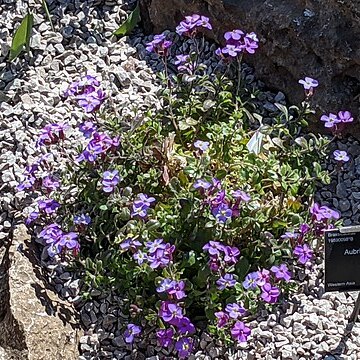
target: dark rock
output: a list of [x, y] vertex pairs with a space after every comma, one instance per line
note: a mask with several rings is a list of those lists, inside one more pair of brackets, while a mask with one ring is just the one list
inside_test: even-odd
[[[205, 35], [222, 43], [224, 32], [239, 28], [248, 32], [254, 31], [260, 39], [260, 46], [256, 54], [245, 56], [245, 61], [254, 65], [257, 76], [265, 81], [267, 85], [285, 92], [291, 102], [298, 103], [304, 98], [302, 87], [297, 82], [306, 75], [319, 80], [320, 85], [316, 90], [312, 101], [317, 110], [316, 119], [323, 113], [334, 112], [344, 109], [348, 109], [359, 116], [360, 72], [360, 9], [358, 0], [319, 0], [310, 2], [305, 0], [280, 1], [276, 0], [261, 1], [249, 0], [140, 0], [143, 24], [147, 32], [159, 33], [166, 29], [174, 30], [176, 26], [185, 16], [195, 13], [202, 14], [210, 17], [214, 29]], [[351, 126], [352, 135], [360, 136], [360, 123], [356, 121], [356, 130]], [[313, 130], [323, 131], [323, 124], [315, 120]]]

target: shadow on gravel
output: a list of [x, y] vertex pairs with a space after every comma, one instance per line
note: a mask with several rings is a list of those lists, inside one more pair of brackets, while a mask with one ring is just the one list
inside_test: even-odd
[[48, 295], [53, 293], [57, 297], [55, 289], [49, 284], [42, 272], [39, 264], [41, 263], [40, 252], [35, 242], [31, 239], [29, 240], [25, 240], [25, 248], [17, 251], [21, 251], [22, 255], [26, 257], [32, 265], [34, 273], [38, 281], [31, 284], [35, 291], [36, 296], [39, 299], [47, 314], [51, 316], [58, 316], [65, 326], [67, 322], [74, 330], [81, 328], [78, 314], [66, 302], [59, 299], [58, 301]]

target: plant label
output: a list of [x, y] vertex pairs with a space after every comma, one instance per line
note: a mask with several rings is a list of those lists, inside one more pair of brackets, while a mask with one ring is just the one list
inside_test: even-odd
[[347, 291], [360, 290], [360, 226], [350, 226], [337, 229], [333, 229], [325, 231], [325, 292], [336, 291]]

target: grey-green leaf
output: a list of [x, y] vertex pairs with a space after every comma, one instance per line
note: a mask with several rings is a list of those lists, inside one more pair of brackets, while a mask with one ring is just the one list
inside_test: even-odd
[[139, 21], [140, 19], [140, 11], [139, 4], [137, 4], [136, 8], [131, 12], [129, 16], [122, 24], [113, 34], [119, 36], [124, 36], [130, 34], [131, 32], [135, 27]]
[[25, 46], [29, 52], [29, 46], [32, 28], [33, 26], [33, 15], [29, 13], [23, 18], [23, 19], [19, 27], [16, 31], [12, 40], [12, 44], [10, 50], [10, 61], [11, 61], [18, 57], [22, 51], [24, 47]]

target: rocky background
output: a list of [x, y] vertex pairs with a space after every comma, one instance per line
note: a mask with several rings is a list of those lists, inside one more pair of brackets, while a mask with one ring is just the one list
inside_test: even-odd
[[[298, 79], [308, 76], [318, 79], [320, 83], [314, 104], [317, 110], [317, 118], [320, 113], [336, 112], [343, 109], [350, 109], [358, 118], [360, 113], [360, 0], [317, 0], [313, 1], [303, 0], [280, 1], [272, 0], [140, 0], [144, 25], [146, 31], [158, 33], [166, 29], [175, 29], [176, 25], [186, 14], [199, 13], [210, 17], [215, 31], [206, 34], [221, 44], [225, 32], [234, 29], [241, 29], [246, 32], [254, 32], [258, 35], [261, 46], [254, 56], [248, 56], [246, 60], [254, 66], [257, 77], [265, 81], [268, 86], [285, 92], [290, 102], [297, 103], [302, 99], [302, 90], [294, 86]], [[356, 136], [360, 139], [360, 121], [356, 120]], [[322, 130], [314, 119], [313, 128], [318, 131]]]
[[[158, 105], [155, 95], [158, 89], [155, 72], [162, 67], [156, 55], [146, 53], [144, 44], [153, 38], [143, 35], [139, 28], [131, 38], [116, 39], [111, 34], [123, 21], [134, 4], [124, 1], [105, 1], [56, 0], [48, 1], [55, 27], [53, 33], [39, 2], [32, 0], [0, 0], [0, 253], [0, 360], [60, 360], [146, 359], [150, 360], [175, 359], [171, 353], [158, 347], [155, 340], [141, 341], [134, 346], [126, 345], [122, 336], [127, 317], [122, 311], [122, 297], [113, 293], [102, 293], [94, 289], [91, 294], [92, 300], [84, 301], [79, 295], [82, 284], [78, 274], [69, 272], [65, 263], [54, 264], [42, 258], [40, 249], [22, 225], [22, 209], [32, 201], [14, 189], [20, 180], [23, 166], [38, 154], [34, 144], [38, 131], [46, 123], [61, 120], [74, 125], [82, 120], [83, 112], [68, 102], [63, 102], [61, 95], [67, 84], [88, 70], [98, 76], [109, 95], [108, 107], [114, 107], [120, 116], [134, 116], [135, 108], [142, 110]], [[300, 292], [290, 297], [289, 302], [280, 305], [271, 316], [265, 311], [250, 322], [253, 334], [248, 344], [229, 349], [214, 341], [205, 333], [198, 338], [199, 350], [190, 360], [231, 359], [237, 360], [248, 359], [347, 359], [356, 360], [360, 358], [360, 324], [347, 324], [357, 293], [324, 293], [322, 257], [312, 267], [297, 273], [296, 277], [302, 283]], [[340, 173], [334, 175], [330, 186], [318, 189], [317, 200], [341, 211], [347, 225], [358, 223], [360, 211], [360, 145], [356, 139], [350, 138], [333, 144], [334, 148], [349, 151], [351, 160]], [[29, 7], [35, 12], [35, 23], [30, 56], [26, 55], [10, 64], [7, 60], [11, 37]], [[276, 113], [275, 102], [285, 103], [285, 94], [279, 91], [271, 92], [255, 77], [251, 68], [245, 65], [243, 70], [247, 85], [259, 90], [255, 103], [259, 113], [269, 122]], [[213, 53], [217, 46], [212, 43], [204, 43], [203, 60], [210, 72], [217, 64], [217, 60]], [[180, 42], [173, 54], [184, 52], [189, 48], [188, 41]], [[291, 94], [297, 90], [297, 78], [291, 80]], [[334, 164], [330, 159], [325, 165], [332, 171]], [[277, 41], [285, 41], [286, 31]], [[279, 69], [278, 78], [283, 79], [284, 73]]]

